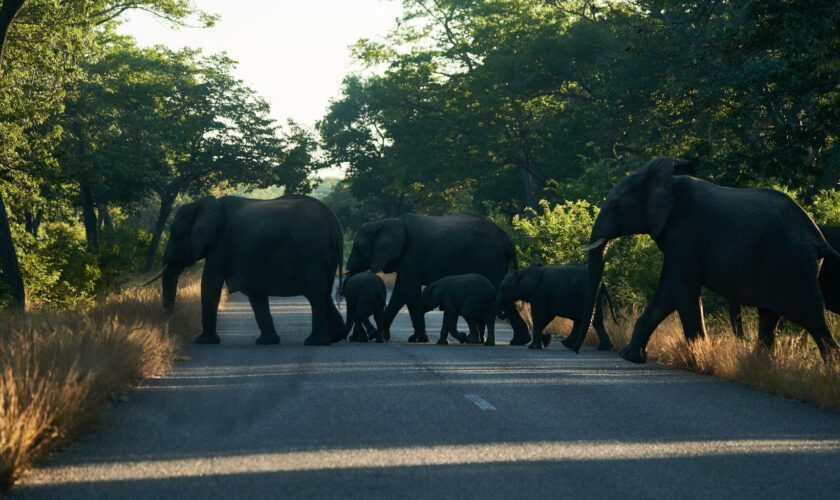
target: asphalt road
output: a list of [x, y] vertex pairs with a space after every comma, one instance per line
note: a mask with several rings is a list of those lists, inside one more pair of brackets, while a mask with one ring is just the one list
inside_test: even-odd
[[[301, 299], [274, 299], [273, 308], [281, 346], [255, 346], [256, 325], [245, 297], [233, 295], [220, 318], [221, 346], [192, 346], [170, 375], [149, 381], [110, 411], [100, 428], [27, 476], [12, 497], [27, 498], [514, 498], [560, 497], [567, 498], [837, 498], [840, 493], [840, 415], [707, 377], [624, 362], [613, 354], [584, 350], [579, 356], [557, 345], [536, 353], [523, 347], [446, 346], [405, 344], [412, 328], [404, 310], [393, 326], [394, 342], [384, 345], [343, 343], [328, 347], [305, 347], [301, 344], [310, 327], [309, 306]], [[429, 331], [436, 340], [441, 314], [428, 314]], [[506, 344], [511, 332], [499, 323], [501, 344]]]

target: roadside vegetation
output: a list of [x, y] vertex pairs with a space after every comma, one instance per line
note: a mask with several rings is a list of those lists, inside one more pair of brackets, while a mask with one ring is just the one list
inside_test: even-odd
[[182, 344], [200, 330], [200, 295], [197, 279], [191, 279], [178, 291], [178, 307], [171, 313], [161, 309], [158, 288], [131, 289], [98, 301], [88, 308], [59, 311], [37, 311], [25, 315], [15, 312], [0, 313], [0, 492], [7, 490], [33, 462], [54, 451], [96, 424], [106, 408], [142, 379], [161, 375], [170, 367], [179, 354]]

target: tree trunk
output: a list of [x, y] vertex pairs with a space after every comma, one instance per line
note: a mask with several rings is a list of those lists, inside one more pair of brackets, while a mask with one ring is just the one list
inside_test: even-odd
[[[535, 189], [533, 176], [529, 171], [522, 169], [523, 182], [524, 186], [526, 205], [530, 208], [538, 215], [541, 211]], [[526, 217], [530, 218], [532, 214], [526, 211]]]
[[82, 217], [85, 229], [87, 245], [88, 252], [94, 252], [98, 251], [98, 222], [92, 193], [87, 183], [81, 183], [81, 190]]
[[107, 203], [102, 202], [98, 204], [98, 225], [100, 230], [109, 229], [107, 230], [113, 229], [114, 225], [107, 206]]
[[173, 207], [175, 196], [171, 195], [161, 195], [161, 205], [159, 211], [159, 215], [153, 231], [151, 244], [148, 250], [144, 266], [142, 272], [150, 272], [153, 268], [154, 262], [158, 251], [165, 226]]
[[39, 208], [34, 214], [30, 211], [26, 211], [24, 215], [25, 219], [25, 230], [33, 236], [37, 238], [39, 234], [39, 229], [43, 219], [44, 212], [43, 208]]
[[[0, 267], [1, 274], [0, 280], [8, 289], [12, 295], [14, 305], [21, 310], [25, 309], [25, 289], [15, 248], [7, 212], [3, 198], [0, 193]], [[0, 78], [2, 78], [3, 66], [3, 58], [8, 32], [17, 14], [23, 6], [25, 0], [3, 0], [0, 4]]]
[[2, 63], [8, 32], [17, 14], [23, 6], [26, 0], [3, 0], [0, 3], [0, 72], [2, 69]]
[[25, 289], [15, 248], [12, 236], [6, 207], [1, 192], [0, 195], [0, 265], [2, 265], [0, 279], [8, 292], [11, 292], [11, 297], [16, 308], [23, 310], [25, 307]]

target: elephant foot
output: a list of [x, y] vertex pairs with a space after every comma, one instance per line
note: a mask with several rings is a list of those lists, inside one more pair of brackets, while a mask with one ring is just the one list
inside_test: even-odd
[[274, 333], [261, 333], [261, 335], [256, 339], [255, 343], [258, 345], [275, 345], [280, 344], [280, 338], [278, 334]]
[[391, 336], [389, 330], [386, 330], [382, 332], [382, 337], [383, 337], [385, 341], [390, 341]]
[[552, 340], [552, 335], [543, 334], [541, 339], [543, 348], [544, 347], [548, 347], [550, 344]]
[[597, 348], [597, 350], [602, 351], [611, 351], [614, 347], [614, 346], [610, 340], [606, 340], [600, 342]]
[[495, 339], [491, 339], [489, 337], [484, 343], [484, 345], [490, 347], [495, 346]]
[[329, 339], [323, 336], [317, 336], [311, 333], [304, 341], [304, 345], [311, 346], [321, 346], [330, 345], [331, 343]]
[[542, 342], [539, 340], [535, 338], [534, 341], [531, 342], [528, 347], [530, 349], [536, 349], [538, 350], [543, 348]]
[[619, 356], [625, 359], [634, 363], [646, 363], [647, 359], [646, 354], [644, 349], [633, 345], [634, 344], [629, 344], [619, 352]]
[[439, 340], [435, 343], [438, 345], [448, 345], [449, 343], [447, 339], [442, 337], [438, 339]]
[[203, 333], [194, 339], [194, 344], [205, 345], [211, 345], [220, 344], [220, 338], [217, 334], [209, 335]]
[[470, 334], [472, 335], [467, 336], [465, 340], [466, 344], [477, 344], [481, 343], [481, 340], [479, 336]]
[[571, 335], [562, 340], [561, 343], [562, 345], [567, 348], [571, 350], [577, 350], [576, 347], [577, 342], [573, 335]]
[[510, 342], [510, 345], [515, 346], [517, 346], [524, 345], [532, 341], [530, 334], [527, 337], [523, 336], [518, 336], [514, 335], [514, 336]]
[[429, 339], [426, 333], [424, 332], [419, 334], [416, 333], [412, 335], [408, 338], [408, 342], [413, 343], [428, 343]]
[[456, 333], [452, 335], [462, 344], [463, 344], [469, 341], [468, 340], [467, 335], [463, 332], [456, 332]]

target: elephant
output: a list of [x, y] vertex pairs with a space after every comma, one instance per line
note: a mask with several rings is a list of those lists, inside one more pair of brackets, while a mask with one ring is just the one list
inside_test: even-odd
[[220, 339], [217, 333], [217, 311], [222, 288], [226, 283], [229, 293], [240, 291], [249, 298], [260, 332], [257, 344], [278, 344], [280, 340], [273, 323], [268, 300], [269, 296], [305, 296], [312, 307], [312, 332], [305, 340], [305, 345], [325, 345], [342, 340], [345, 334], [344, 322], [331, 297], [337, 268], [341, 277], [343, 242], [341, 226], [332, 211], [317, 199], [300, 195], [287, 195], [272, 200], [257, 200], [231, 196], [217, 197], [207, 196], [179, 208], [170, 227], [170, 233], [163, 257], [163, 269], [146, 284], [162, 277], [162, 300], [164, 308], [174, 308], [178, 278], [183, 270], [204, 258], [201, 286], [202, 332], [194, 341], [198, 344], [218, 344]]
[[[424, 313], [438, 308], [444, 312], [443, 322], [439, 339], [436, 343], [441, 345], [448, 344], [447, 338], [449, 333], [462, 343], [483, 344], [487, 346], [495, 346], [496, 290], [487, 278], [479, 274], [471, 273], [463, 275], [448, 276], [435, 281], [423, 290], [421, 296], [422, 309]], [[460, 315], [467, 322], [470, 332], [469, 336], [457, 331], [457, 322]], [[485, 340], [485, 329], [487, 333]]]
[[[840, 263], [832, 259], [825, 259], [819, 274], [819, 283], [826, 309], [836, 314], [840, 314]], [[743, 325], [741, 319], [741, 305], [737, 302], [730, 302], [728, 311], [731, 326], [736, 336], [740, 338], [744, 337]], [[840, 248], [840, 226], [818, 225], [819, 228], [826, 240], [835, 250]], [[768, 347], [773, 345], [775, 329], [770, 334], [761, 339]]]
[[[576, 264], [556, 266], [545, 266], [538, 264], [507, 274], [498, 292], [497, 304], [509, 304], [518, 300], [530, 303], [533, 326], [532, 340], [529, 349], [540, 349], [548, 346], [551, 340], [551, 334], [543, 334], [543, 329], [557, 316], [574, 320], [573, 333], [581, 322], [586, 290], [588, 271], [585, 266]], [[599, 290], [594, 313], [593, 325], [599, 338], [598, 350], [611, 350], [613, 345], [603, 323], [603, 299], [608, 299], [614, 321], [615, 313], [606, 286], [602, 284]]]
[[[446, 276], [474, 273], [484, 276], [497, 288], [510, 268], [518, 269], [515, 247], [505, 232], [486, 218], [474, 215], [425, 216], [408, 213], [399, 217], [382, 219], [362, 225], [357, 231], [347, 265], [349, 275], [368, 270], [375, 272], [397, 272], [397, 277], [394, 289], [384, 315], [385, 328], [389, 327], [402, 305], [407, 305], [414, 331], [408, 342], [428, 342], [420, 297], [421, 287]], [[507, 311], [514, 333], [511, 345], [523, 345], [530, 341], [529, 329], [512, 305]]]
[[[353, 332], [348, 340], [362, 342], [367, 342], [369, 338], [373, 338], [379, 343], [390, 337], [389, 332], [383, 332], [382, 328], [383, 322], [382, 317], [386, 303], [387, 290], [383, 281], [378, 275], [368, 271], [349, 276], [344, 282], [343, 292], [347, 305], [347, 333]], [[378, 328], [374, 327], [369, 319], [373, 316]]]
[[665, 257], [655, 294], [635, 324], [631, 340], [619, 353], [624, 359], [638, 363], [646, 362], [646, 347], [653, 331], [673, 311], [678, 311], [685, 337], [690, 341], [706, 334], [700, 297], [701, 288], [705, 287], [729, 300], [759, 308], [760, 335], [767, 336], [782, 316], [805, 328], [815, 341], [825, 361], [833, 359], [838, 349], [825, 322], [823, 294], [817, 280], [822, 259], [840, 259], [840, 255], [828, 244], [815, 224], [799, 205], [782, 192], [766, 189], [741, 189], [724, 187], [687, 175], [676, 175], [686, 164], [679, 160], [655, 158], [614, 186], [605, 199], [591, 231], [588, 253], [588, 277], [586, 297], [582, 315], [585, 319], [568, 344], [575, 351], [579, 350], [590, 322], [604, 270], [604, 257], [609, 242], [618, 237], [637, 234], [649, 234]]

